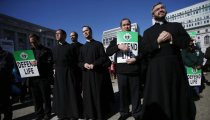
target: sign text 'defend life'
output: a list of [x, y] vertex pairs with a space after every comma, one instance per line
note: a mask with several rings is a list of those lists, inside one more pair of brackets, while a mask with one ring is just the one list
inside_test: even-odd
[[200, 86], [201, 84], [201, 72], [203, 71], [196, 69], [191, 68], [193, 67], [186, 67], [187, 71], [187, 74], [190, 87], [191, 86]]
[[19, 51], [15, 51], [13, 54], [15, 58], [17, 66], [19, 70], [20, 74], [22, 78], [29, 77], [39, 76], [39, 72], [37, 66], [34, 66], [32, 63], [32, 61], [35, 61], [34, 55], [32, 50], [23, 50]]
[[117, 33], [117, 44], [124, 44], [128, 46], [129, 47], [129, 51], [123, 52], [124, 51], [119, 51], [117, 54], [117, 63], [126, 63], [126, 60], [134, 57], [138, 55], [138, 34], [137, 32], [121, 31]]

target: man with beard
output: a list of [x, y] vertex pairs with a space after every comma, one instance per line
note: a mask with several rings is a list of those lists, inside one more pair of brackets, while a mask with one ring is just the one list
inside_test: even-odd
[[15, 62], [13, 57], [12, 54], [2, 49], [1, 45], [0, 48], [0, 97], [1, 95], [0, 104], [0, 120], [1, 118], [1, 114], [4, 114], [4, 118], [3, 120], [8, 120], [12, 120], [12, 105], [10, 97], [11, 93], [11, 89], [12, 75], [12, 70], [14, 66], [14, 62]]
[[108, 68], [111, 64], [111, 62], [108, 57], [105, 53], [103, 45], [99, 42], [93, 39], [92, 36], [92, 29], [88, 26], [83, 26], [82, 29], [83, 34], [86, 40], [86, 42], [81, 48], [79, 61], [79, 65], [83, 71], [82, 76], [83, 99], [84, 109], [84, 117], [87, 119], [101, 120], [105, 120], [109, 117], [108, 114], [110, 112], [111, 102], [113, 95], [113, 90], [110, 77], [109, 75]]
[[148, 65], [147, 76], [145, 86], [143, 108], [143, 120], [195, 120], [195, 106], [192, 100], [191, 92], [186, 73], [182, 59], [180, 50], [188, 47], [189, 41], [192, 40], [180, 23], [175, 23], [167, 22], [165, 18], [167, 12], [164, 5], [162, 3], [158, 3], [153, 6], [152, 11], [152, 15], [156, 23], [145, 31], [142, 40], [142, 52], [148, 56], [149, 61]]
[[[75, 56], [77, 60], [76, 59], [76, 64], [80, 63], [79, 62], [78, 60], [79, 58], [80, 48], [81, 48], [83, 44], [82, 45], [79, 41], [78, 43], [78, 36], [77, 32], [74, 32], [74, 31], [70, 33], [70, 37], [72, 42], [70, 45], [72, 46], [73, 52], [76, 56]], [[77, 94], [82, 94], [82, 84], [81, 86], [82, 82], [81, 84], [82, 80], [82, 74], [81, 76], [82, 72], [80, 68], [78, 67], [80, 66], [76, 66], [75, 70], [76, 74], [75, 73], [77, 81], [79, 82], [77, 82], [78, 84], [77, 83], [78, 88], [77, 86], [78, 90], [76, 91], [80, 92]]]
[[78, 94], [77, 82], [75, 74], [76, 62], [76, 56], [74, 55], [72, 47], [65, 41], [66, 39], [66, 33], [63, 29], [58, 29], [56, 32], [56, 39], [58, 44], [57, 45], [53, 50], [53, 57], [55, 69], [55, 76], [54, 89], [53, 108], [54, 112], [58, 115], [59, 120], [76, 120], [80, 118], [82, 118], [82, 102], [81, 94]]
[[53, 68], [52, 51], [48, 48], [44, 47], [40, 42], [39, 36], [38, 36], [35, 34], [30, 34], [29, 37], [29, 41], [31, 45], [36, 61], [32, 61], [32, 64], [37, 66], [40, 76], [34, 77], [29, 78], [29, 83], [33, 97], [35, 108], [35, 112], [37, 116], [36, 120], [41, 120], [44, 118], [45, 120], [49, 120], [51, 117], [51, 98], [50, 96], [51, 92], [51, 88], [50, 86], [52, 82], [51, 82], [53, 79]]

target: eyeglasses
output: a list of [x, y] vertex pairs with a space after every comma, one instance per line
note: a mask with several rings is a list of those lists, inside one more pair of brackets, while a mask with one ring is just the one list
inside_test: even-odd
[[127, 23], [129, 24], [122, 24], [122, 26], [130, 26], [132, 24]]

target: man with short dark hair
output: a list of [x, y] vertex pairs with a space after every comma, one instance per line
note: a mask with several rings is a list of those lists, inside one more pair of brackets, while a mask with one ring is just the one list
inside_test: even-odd
[[[116, 65], [116, 70], [118, 82], [120, 98], [120, 116], [118, 120], [125, 120], [129, 117], [131, 116], [129, 108], [130, 102], [132, 106], [132, 116], [137, 120], [140, 118], [141, 104], [141, 100], [140, 81], [141, 83], [140, 76], [140, 72], [141, 74], [140, 67], [140, 63], [141, 59], [140, 55], [130, 58], [126, 59], [126, 63], [119, 63], [119, 62], [116, 57], [115, 60], [117, 64]], [[116, 54], [116, 56], [118, 56], [123, 52], [128, 52], [129, 50], [129, 46], [125, 44], [117, 44], [117, 40], [115, 37], [110, 43], [110, 44], [107, 48], [106, 53], [108, 56], [112, 56], [115, 52]], [[121, 30], [124, 31], [131, 31], [131, 23], [130, 19], [126, 18], [123, 18], [120, 23]], [[138, 36], [138, 44], [140, 41], [141, 36]], [[138, 54], [140, 54], [139, 52], [138, 50]]]
[[45, 120], [49, 120], [51, 117], [51, 96], [50, 98], [51, 92], [51, 86], [50, 86], [53, 80], [53, 63], [52, 51], [48, 48], [44, 46], [40, 43], [40, 37], [35, 34], [30, 34], [29, 37], [29, 41], [33, 51], [35, 57], [35, 61], [32, 61], [32, 64], [37, 66], [38, 67], [39, 75], [41, 76], [34, 77], [30, 77], [29, 79], [29, 83], [33, 97], [35, 108], [35, 112], [37, 116], [36, 120], [41, 120], [44, 118]]
[[71, 45], [66, 42], [66, 32], [61, 29], [57, 29], [56, 32], [55, 37], [56, 35], [57, 44], [55, 48], [53, 50], [53, 56], [55, 71], [54, 93], [53, 102], [53, 109], [56, 115], [58, 116], [59, 120], [76, 120], [80, 118], [82, 118], [82, 100], [80, 92], [78, 92], [78, 82], [75, 75], [76, 75], [76, 71], [75, 70], [77, 66], [76, 62], [77, 60], [76, 56]]
[[152, 15], [156, 23], [145, 31], [142, 40], [142, 52], [147, 56], [149, 60], [148, 65], [147, 76], [145, 85], [144, 96], [143, 108], [142, 110], [143, 120], [195, 120], [195, 106], [192, 100], [191, 91], [181, 55], [181, 49], [187, 48], [189, 43], [191, 39], [190, 37], [180, 23], [172, 22], [167, 22], [165, 18], [167, 13], [165, 7], [162, 3], [158, 3], [153, 6], [152, 11]]

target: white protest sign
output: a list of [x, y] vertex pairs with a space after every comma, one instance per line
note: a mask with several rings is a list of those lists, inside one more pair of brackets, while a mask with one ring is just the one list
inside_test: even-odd
[[117, 33], [117, 44], [125, 44], [129, 47], [129, 51], [125, 52], [119, 51], [117, 54], [117, 63], [126, 63], [126, 60], [134, 57], [138, 55], [138, 34], [137, 32], [125, 31], [121, 31]]
[[35, 61], [34, 55], [32, 50], [23, 50], [19, 51], [15, 51], [13, 54], [15, 58], [17, 66], [19, 70], [21, 77], [21, 78], [30, 77], [39, 76], [39, 72], [37, 66], [32, 65], [31, 62], [34, 61]]
[[188, 79], [190, 86], [200, 86], [201, 84], [201, 76], [202, 78], [201, 73], [201, 68], [200, 70], [196, 69], [194, 69], [191, 67], [187, 67], [186, 70], [187, 68], [187, 73]]

